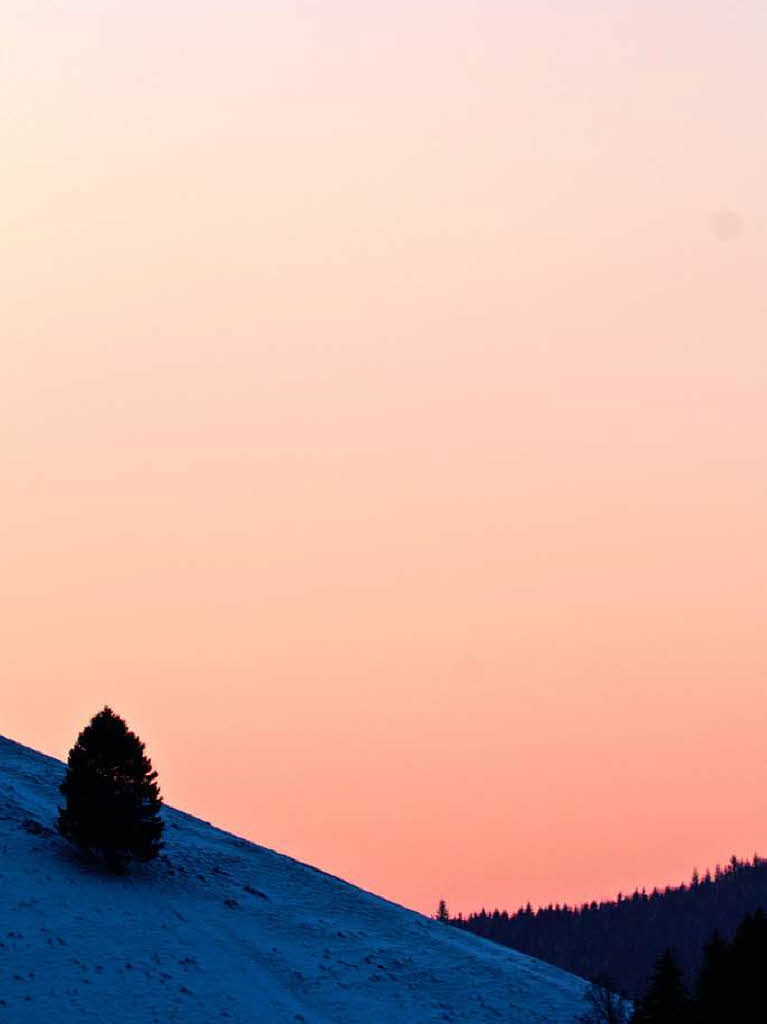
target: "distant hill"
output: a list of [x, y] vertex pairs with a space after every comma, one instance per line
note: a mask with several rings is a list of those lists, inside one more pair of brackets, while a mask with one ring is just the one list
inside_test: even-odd
[[104, 1022], [108, 1024], [213, 1024], [369, 1024], [373, 1022], [495, 1024], [570, 1024], [581, 1011], [585, 982], [555, 968], [446, 927], [310, 867], [226, 833], [181, 812], [165, 808], [167, 848], [158, 860], [117, 876], [82, 858], [53, 831], [63, 764], [0, 737], [0, 1021], [4, 1024]]
[[643, 890], [613, 901], [585, 904], [577, 908], [551, 906], [534, 911], [529, 905], [515, 913], [482, 911], [465, 918], [451, 918], [451, 924], [591, 979], [608, 975], [621, 990], [635, 999], [643, 992], [657, 957], [666, 947], [673, 947], [689, 984], [698, 972], [703, 945], [716, 929], [729, 940], [746, 914], [761, 908], [767, 910], [767, 860], [755, 856], [753, 862], [740, 861], [733, 857], [725, 869], [719, 868], [701, 878], [694, 874], [690, 884], [647, 893]]

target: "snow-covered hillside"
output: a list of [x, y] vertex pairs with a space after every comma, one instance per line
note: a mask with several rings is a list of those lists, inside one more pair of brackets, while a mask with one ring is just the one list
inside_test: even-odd
[[301, 1022], [309, 1024], [459, 1022], [506, 1024], [571, 1024], [582, 1010], [584, 982], [559, 970], [425, 918], [300, 863], [216, 829], [181, 812], [165, 809], [167, 846], [162, 859], [117, 877], [83, 861], [53, 830], [63, 764], [0, 737], [0, 1023], [11, 1024], [98, 1022], [105, 1024], [183, 1024]]

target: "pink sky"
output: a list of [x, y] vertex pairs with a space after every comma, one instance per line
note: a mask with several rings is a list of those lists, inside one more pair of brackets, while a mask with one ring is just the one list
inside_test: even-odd
[[62, 758], [90, 715], [109, 702], [147, 742], [169, 802], [426, 912], [444, 895], [453, 909], [595, 898], [686, 878], [693, 868], [767, 849], [767, 198], [767, 9], [762, 2], [596, 2], [445, 2], [150, 3], [5, 1], [0, 9], [2, 174], [0, 197], [0, 617], [1, 732]]

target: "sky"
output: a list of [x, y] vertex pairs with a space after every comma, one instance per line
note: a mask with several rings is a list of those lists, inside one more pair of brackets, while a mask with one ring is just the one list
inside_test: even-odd
[[706, 866], [767, 849], [767, 289], [767, 9], [761, 0], [547, 0], [301, 0], [270, 2], [4, 0], [0, 10], [0, 732], [62, 758], [92, 714], [108, 703], [145, 739], [168, 802], [427, 913], [444, 896], [453, 911], [609, 897], [637, 886], [676, 883]]

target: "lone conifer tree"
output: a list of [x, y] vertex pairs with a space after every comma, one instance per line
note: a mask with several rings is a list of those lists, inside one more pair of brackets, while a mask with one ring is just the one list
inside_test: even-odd
[[145, 862], [157, 856], [161, 847], [163, 824], [160, 814], [162, 800], [150, 760], [144, 753], [145, 745], [109, 707], [104, 707], [81, 732], [69, 754], [66, 776], [59, 790], [66, 799], [66, 806], [59, 809], [58, 830], [67, 840], [84, 849], [100, 852], [110, 867], [118, 871], [130, 858]]
[[686, 1024], [690, 1018], [690, 1004], [684, 985], [680, 967], [672, 950], [668, 949], [657, 959], [649, 986], [645, 994], [636, 1007], [630, 1024]]

